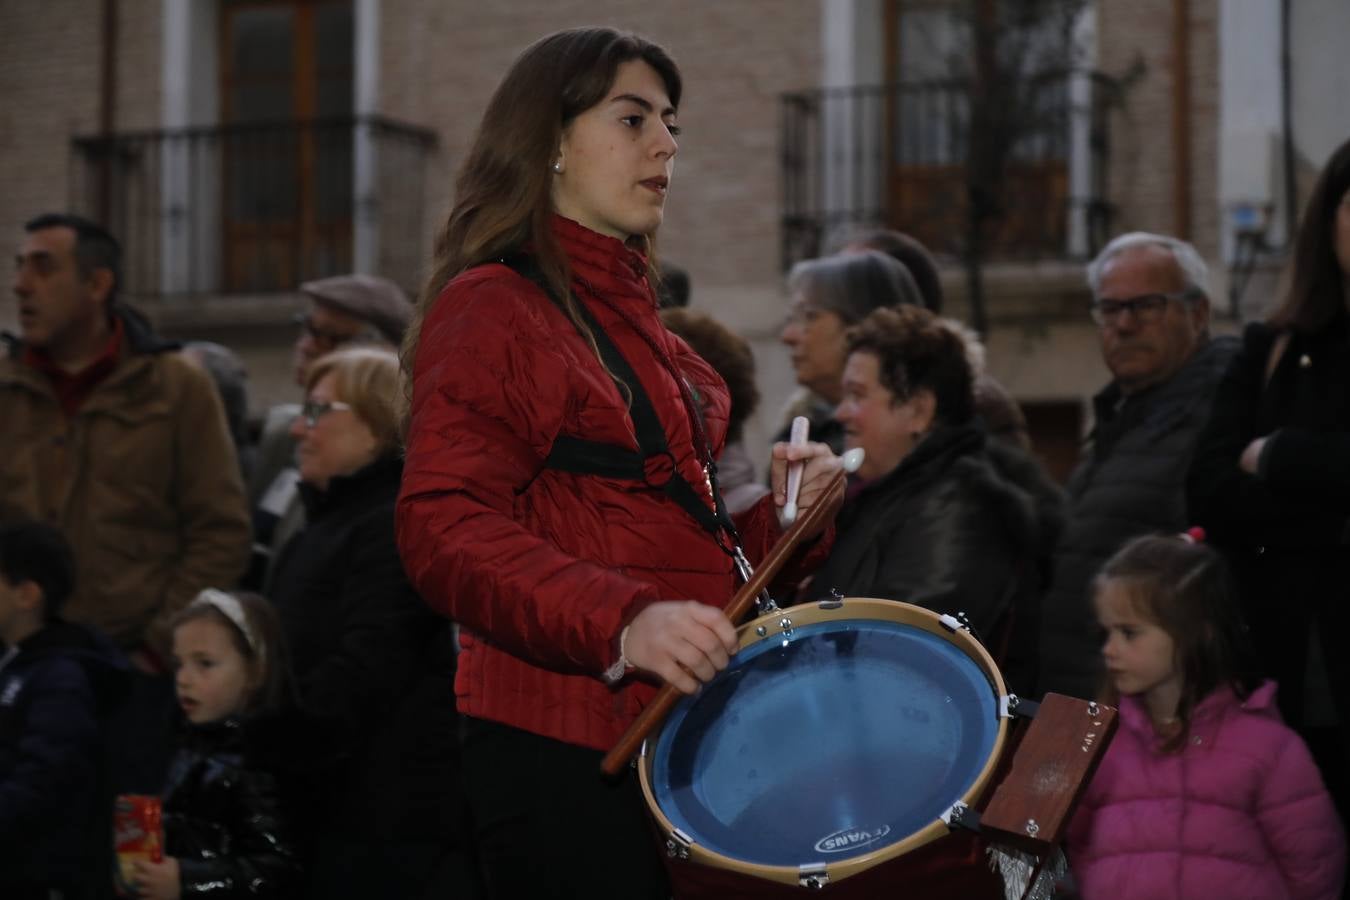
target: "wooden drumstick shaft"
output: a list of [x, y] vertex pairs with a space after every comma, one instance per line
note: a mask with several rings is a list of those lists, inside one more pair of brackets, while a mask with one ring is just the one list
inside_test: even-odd
[[[752, 576], [737, 592], [723, 611], [734, 626], [749, 612], [757, 597], [776, 576], [807, 534], [822, 529], [829, 504], [818, 501], [807, 509], [773, 546]], [[661, 723], [682, 695], [676, 688], [666, 683], [602, 760], [601, 771], [608, 776], [617, 775], [630, 758], [637, 753], [646, 737]], [[841, 468], [832, 478], [822, 495], [830, 495], [845, 478], [845, 470]]]

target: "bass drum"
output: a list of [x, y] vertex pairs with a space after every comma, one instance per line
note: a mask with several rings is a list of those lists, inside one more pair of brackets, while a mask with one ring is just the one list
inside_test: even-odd
[[[909, 604], [888, 600], [850, 598], [797, 606], [752, 620], [739, 628], [740, 648], [728, 667], [696, 695], [680, 700], [658, 733], [644, 744], [638, 764], [641, 789], [666, 846], [677, 890], [688, 868], [702, 884], [774, 885], [837, 889], [841, 882], [886, 866], [950, 833], [946, 818], [956, 802], [974, 807], [994, 776], [1008, 733], [1003, 678], [984, 647], [952, 619]], [[961, 834], [957, 855], [982, 868], [979, 879], [998, 889], [971, 834]], [[702, 879], [697, 867], [710, 867], [736, 877], [721, 882]], [[866, 876], [857, 885], [878, 883]]]

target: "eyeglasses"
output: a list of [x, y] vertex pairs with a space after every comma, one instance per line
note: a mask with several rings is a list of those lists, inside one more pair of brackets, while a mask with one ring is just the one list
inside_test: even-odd
[[1124, 313], [1129, 312], [1136, 322], [1143, 324], [1153, 323], [1159, 320], [1170, 301], [1187, 301], [1193, 296], [1191, 291], [1177, 293], [1159, 293], [1147, 294], [1125, 299], [1101, 298], [1091, 303], [1089, 308], [1092, 319], [1100, 326], [1115, 325]]
[[354, 341], [369, 339], [370, 335], [365, 331], [354, 333], [345, 333], [330, 331], [317, 327], [314, 323], [311, 315], [303, 313], [297, 313], [293, 318], [294, 323], [300, 327], [307, 336], [319, 343], [332, 349]]
[[338, 401], [323, 402], [310, 400], [303, 404], [300, 415], [309, 429], [316, 427], [318, 420], [331, 411], [344, 411], [351, 410], [351, 405]]

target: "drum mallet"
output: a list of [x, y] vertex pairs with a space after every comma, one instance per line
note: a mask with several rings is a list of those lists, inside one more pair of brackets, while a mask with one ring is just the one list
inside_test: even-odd
[[[801, 461], [788, 464], [786, 480], [786, 501], [782, 511], [782, 523], [789, 526], [796, 518], [798, 511], [797, 504], [804, 465]], [[792, 446], [805, 446], [808, 441], [810, 422], [805, 416], [796, 416], [791, 423], [789, 442]]]

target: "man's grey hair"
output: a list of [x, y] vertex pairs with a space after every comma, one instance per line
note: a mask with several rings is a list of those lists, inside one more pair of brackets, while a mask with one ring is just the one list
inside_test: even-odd
[[1099, 297], [1102, 275], [1107, 264], [1116, 256], [1127, 250], [1150, 246], [1160, 247], [1170, 252], [1185, 283], [1185, 291], [1188, 295], [1209, 297], [1208, 270], [1203, 259], [1190, 243], [1169, 236], [1145, 232], [1131, 232], [1116, 237], [1107, 244], [1087, 267], [1087, 280], [1094, 298]]

